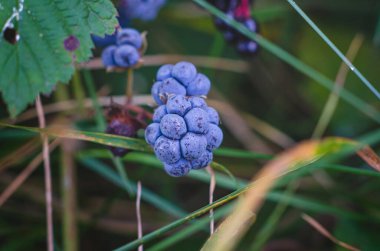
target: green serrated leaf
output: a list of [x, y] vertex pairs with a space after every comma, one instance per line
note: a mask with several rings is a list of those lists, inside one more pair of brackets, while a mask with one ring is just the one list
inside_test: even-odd
[[[16, 116], [32, 102], [39, 93], [50, 93], [57, 82], [65, 83], [69, 81], [74, 71], [73, 59], [82, 62], [88, 60], [92, 55], [91, 49], [93, 45], [90, 34], [101, 35], [113, 33], [117, 24], [116, 10], [110, 0], [34, 0], [25, 2], [19, 21], [14, 20], [20, 39], [14, 46], [0, 36], [0, 90], [12, 117]], [[2, 28], [12, 13], [12, 9], [17, 7], [17, 1], [5, 1], [2, 5], [0, 11], [0, 24]], [[74, 36], [81, 42], [73, 54], [65, 50], [63, 42], [68, 36]]]

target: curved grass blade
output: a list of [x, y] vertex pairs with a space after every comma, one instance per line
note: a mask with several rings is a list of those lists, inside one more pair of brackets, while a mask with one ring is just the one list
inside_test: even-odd
[[304, 214], [303, 213], [302, 218], [308, 223], [316, 230], [321, 234], [333, 242], [337, 245], [342, 247], [348, 250], [355, 251], [359, 251], [361, 250], [357, 248], [348, 244], [345, 242], [341, 241], [335, 237], [325, 228], [318, 222], [313, 218], [306, 214]]
[[[78, 159], [85, 166], [113, 183], [123, 189], [126, 189], [124, 183], [122, 179], [119, 175], [106, 165], [99, 161], [95, 159], [79, 155]], [[164, 212], [169, 214], [175, 217], [182, 217], [187, 214], [185, 211], [179, 208], [165, 199], [160, 197], [149, 190], [145, 188], [142, 188], [142, 199], [160, 209]], [[131, 189], [135, 194], [137, 190], [137, 186], [135, 182], [131, 181], [129, 182], [132, 184]]]
[[273, 156], [268, 154], [264, 154], [255, 152], [242, 150], [238, 149], [226, 148], [219, 148], [214, 151], [214, 154], [218, 156], [227, 157], [237, 158], [246, 159], [261, 159], [268, 160], [273, 158]]
[[254, 223], [255, 219], [255, 214], [261, 206], [263, 198], [266, 196], [271, 188], [278, 179], [288, 173], [315, 162], [325, 156], [337, 153], [342, 153], [346, 154], [361, 148], [362, 144], [348, 139], [338, 138], [328, 138], [323, 141], [313, 140], [303, 142], [291, 149], [284, 152], [264, 166], [260, 172], [253, 178], [250, 186], [255, 185], [255, 189], [248, 189], [246, 195], [240, 199], [235, 209], [229, 217], [221, 224], [216, 232], [208, 240], [201, 250], [232, 250], [243, 235], [248, 229], [250, 225]]
[[[267, 194], [266, 198], [271, 201], [276, 202], [281, 202], [286, 201], [290, 206], [304, 210], [307, 210], [311, 212], [326, 214], [330, 214], [339, 217], [343, 217], [354, 220], [363, 221], [369, 220], [370, 221], [374, 221], [374, 219], [361, 214], [352, 212], [336, 207], [332, 205], [327, 205], [322, 202], [318, 201], [314, 199], [307, 198], [299, 195], [295, 196], [291, 196], [278, 192], [274, 191]], [[380, 221], [380, 219], [378, 218], [375, 220]]]
[[360, 175], [373, 177], [380, 178], [380, 173], [375, 171], [368, 170], [344, 166], [342, 165], [329, 165], [325, 167], [327, 168], [326, 169], [338, 172], [342, 172], [349, 173], [356, 175]]
[[[312, 138], [321, 138], [325, 131], [326, 131], [327, 127], [330, 122], [337, 107], [339, 102], [339, 97], [337, 94], [340, 90], [345, 84], [347, 76], [349, 72], [349, 69], [343, 62], [340, 67], [336, 76], [335, 81], [334, 91], [330, 92], [329, 96], [326, 102], [313, 132]], [[353, 60], [356, 56], [362, 44], [364, 39], [363, 35], [357, 34], [352, 41], [347, 52], [347, 57]]]
[[216, 170], [218, 170], [222, 172], [223, 172], [228, 175], [235, 184], [235, 185], [236, 190], [239, 186], [238, 182], [237, 181], [235, 176], [224, 166], [218, 163], [214, 162], [212, 162], [211, 165], [212, 168]]
[[[258, 251], [262, 250], [265, 243], [269, 240], [270, 236], [274, 233], [277, 226], [277, 224], [280, 220], [281, 216], [285, 213], [285, 211], [288, 206], [288, 200], [284, 199], [286, 200], [280, 201], [279, 201], [275, 208], [268, 218], [266, 219], [265, 223], [255, 236], [255, 238], [251, 245], [250, 249], [248, 250], [253, 251]], [[295, 189], [295, 188], [294, 184], [290, 184], [286, 190], [282, 195], [282, 196], [287, 195], [291, 197], [292, 196]]]
[[[156, 244], [150, 248], [146, 249], [149, 251], [155, 251], [166, 250], [174, 244], [178, 242], [187, 238], [193, 234], [201, 230], [209, 223], [209, 219], [208, 217], [204, 217], [204, 218], [198, 220], [186, 228], [166, 238], [160, 242]], [[228, 214], [231, 210], [232, 209], [232, 205], [228, 205], [224, 207], [217, 210], [214, 215], [214, 219], [217, 220], [223, 217]]]
[[[354, 145], [349, 139], [346, 143], [340, 138], [336, 139], [336, 143], [332, 137], [324, 141], [308, 141], [300, 144], [291, 150], [284, 153], [269, 163], [260, 176], [248, 185], [235, 191], [211, 204], [201, 208], [186, 216], [144, 236], [143, 238], [133, 241], [116, 249], [118, 251], [127, 250], [131, 250], [140, 245], [155, 239], [177, 227], [202, 215], [208, 213], [208, 211], [223, 205], [238, 197], [245, 192], [249, 191], [248, 195], [243, 197], [252, 200], [250, 194], [254, 193], [261, 192], [259, 197], [253, 197], [254, 199], [258, 198], [261, 200], [271, 185], [281, 177], [306, 165], [315, 162], [327, 154], [340, 153], [348, 154], [354, 152], [358, 146]], [[241, 208], [246, 209], [245, 204], [244, 207], [238, 206], [234, 214], [238, 216], [239, 221], [228, 224], [223, 224], [227, 229], [242, 232], [240, 223], [247, 221], [240, 221], [241, 218], [249, 219], [251, 216], [251, 207], [243, 211], [240, 210]], [[222, 237], [234, 242], [226, 244], [225, 240], [221, 241], [220, 237], [216, 237], [216, 241], [210, 241], [212, 246], [210, 250], [225, 250], [224, 248], [233, 244], [236, 239], [233, 240], [222, 231]], [[219, 246], [223, 241], [223, 249], [214, 249], [216, 244]], [[221, 231], [217, 231], [211, 238], [215, 238], [215, 236], [220, 236]], [[281, 165], [280, 171], [276, 169]], [[244, 224], [246, 229], [249, 224]], [[354, 217], [360, 217], [353, 213]], [[268, 165], [271, 169], [267, 171]], [[261, 186], [265, 183], [265, 187]], [[210, 247], [206, 247], [206, 251]], [[252, 201], [256, 203], [257, 201]]]
[[[146, 165], [156, 168], [163, 169], [163, 165], [154, 155], [145, 153], [137, 152], [132, 152], [121, 159], [124, 161]], [[234, 190], [248, 184], [247, 180], [240, 179], [235, 177], [233, 178], [227, 176], [216, 172], [216, 175], [217, 186], [227, 189]], [[98, 149], [93, 149], [91, 150], [86, 150], [81, 152], [80, 156], [86, 158], [84, 157], [101, 158], [110, 158], [110, 157], [106, 150]], [[209, 184], [209, 175], [203, 170], [194, 170], [186, 176], [201, 181]]]

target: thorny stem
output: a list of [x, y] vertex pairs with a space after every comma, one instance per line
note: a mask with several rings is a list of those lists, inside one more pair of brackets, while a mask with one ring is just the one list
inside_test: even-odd
[[133, 93], [133, 70], [132, 68], [128, 68], [127, 73], [127, 79], [126, 94], [127, 98], [126, 103], [126, 105], [128, 105], [132, 103]]
[[[46, 134], [40, 134], [43, 142], [43, 153], [45, 177], [45, 191], [46, 207], [47, 229], [47, 241], [48, 251], [54, 251], [53, 236], [53, 225], [52, 202], [52, 188], [51, 171], [50, 164], [49, 149], [48, 138]], [[36, 108], [38, 116], [39, 124], [40, 128], [45, 128], [46, 125], [43, 108], [40, 96], [37, 96], [36, 101]]]
[[[215, 174], [211, 166], [207, 166], [206, 170], [210, 175], [210, 179], [209, 196], [209, 204], [211, 205], [213, 202], [213, 195], [215, 190], [216, 182], [215, 178]], [[209, 213], [210, 215], [210, 234], [211, 236], [214, 232], [214, 212], [212, 208]]]

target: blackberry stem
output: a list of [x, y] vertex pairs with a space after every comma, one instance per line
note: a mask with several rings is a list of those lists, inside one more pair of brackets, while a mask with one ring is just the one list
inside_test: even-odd
[[133, 93], [133, 80], [134, 82], [133, 74], [133, 70], [132, 68], [128, 68], [127, 72], [127, 76], [126, 93], [127, 100], [126, 101], [126, 105], [128, 105], [132, 103]]

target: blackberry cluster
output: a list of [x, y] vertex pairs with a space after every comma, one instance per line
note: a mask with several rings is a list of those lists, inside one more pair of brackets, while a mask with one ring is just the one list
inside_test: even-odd
[[157, 81], [153, 84], [152, 89], [152, 95], [157, 104], [161, 105], [165, 103], [167, 99], [167, 94], [178, 94], [186, 96], [207, 96], [211, 86], [211, 82], [205, 75], [201, 73], [197, 73], [197, 70], [194, 65], [188, 62], [180, 62], [174, 65], [167, 64], [160, 67], [157, 73], [156, 78]]
[[145, 21], [150, 21], [156, 18], [157, 15], [162, 6], [166, 3], [166, 0], [121, 0], [118, 7], [119, 13], [122, 16], [124, 16], [131, 19], [139, 19]]
[[131, 67], [136, 66], [140, 59], [140, 52], [143, 46], [143, 38], [141, 34], [137, 30], [129, 28], [125, 28], [127, 29], [122, 29], [117, 32], [116, 37], [116, 45], [111, 45], [105, 48], [102, 53], [101, 57], [104, 65], [108, 67]]
[[[241, 23], [248, 29], [252, 32], [257, 33], [259, 32], [259, 28], [257, 23], [251, 16], [250, 6], [251, 4], [251, 0], [209, 0], [209, 2], [222, 11], [230, 18], [235, 20]], [[257, 53], [259, 49], [259, 47], [257, 43], [246, 36], [240, 33], [224, 21], [218, 18], [214, 18], [214, 22], [216, 26], [223, 34], [225, 40], [233, 45], [239, 53], [246, 55], [253, 55]]]
[[[187, 62], [181, 62], [174, 65], [165, 65], [160, 68], [157, 73], [157, 82], [153, 85], [152, 92], [153, 97], [160, 106], [154, 111], [153, 118], [153, 122], [145, 129], [145, 139], [153, 148], [157, 158], [163, 162], [165, 170], [171, 176], [178, 177], [186, 175], [189, 171], [203, 168], [210, 164], [213, 158], [213, 150], [217, 148], [221, 145], [223, 138], [223, 133], [219, 127], [220, 120], [217, 111], [213, 108], [208, 106], [204, 99], [210, 88], [210, 82], [206, 76], [199, 77], [200, 73], [197, 73], [195, 66]], [[165, 84], [167, 79], [170, 79], [169, 84]], [[193, 95], [188, 93], [196, 93]]]

